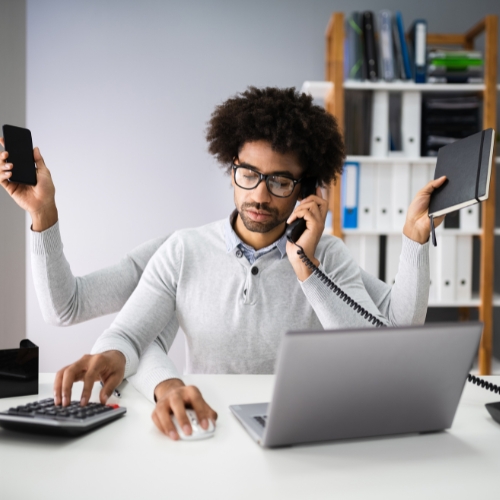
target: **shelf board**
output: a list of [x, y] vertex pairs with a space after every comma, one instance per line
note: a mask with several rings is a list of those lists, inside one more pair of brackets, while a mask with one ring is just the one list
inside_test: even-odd
[[416, 164], [425, 164], [436, 163], [437, 157], [413, 157], [395, 156], [379, 157], [364, 155], [346, 155], [346, 161], [361, 162], [384, 163], [393, 163], [404, 162]]
[[[342, 231], [344, 235], [374, 236], [375, 235], [402, 235], [402, 230], [398, 230], [382, 231], [374, 229], [364, 229], [366, 230], [344, 228]], [[437, 229], [436, 232], [437, 237], [439, 240], [439, 235], [444, 234], [458, 236], [456, 235], [465, 236], [478, 236], [482, 234], [481, 229], [473, 230], [447, 229]], [[331, 231], [324, 231], [328, 234], [331, 234]], [[500, 228], [498, 228], [498, 234], [500, 234]]]
[[[359, 90], [386, 90], [393, 91], [416, 90], [426, 92], [441, 91], [452, 92], [456, 91], [458, 92], [469, 91], [473, 92], [484, 91], [486, 85], [482, 84], [417, 84], [412, 81], [403, 81], [399, 80], [391, 82], [382, 81], [374, 82], [366, 81], [346, 80], [343, 85], [344, 89]], [[325, 100], [328, 94], [333, 87], [333, 83], [328, 81], [304, 81], [301, 92], [309, 94], [313, 96], [313, 98]], [[500, 92], [500, 83], [496, 87]]]
[[[460, 302], [456, 301], [448, 302], [441, 302], [433, 301], [428, 303], [428, 307], [480, 307], [480, 299], [478, 293], [473, 293], [470, 301], [464, 301]], [[493, 301], [493, 306], [500, 306], [500, 294], [494, 294]]]
[[379, 81], [375, 82], [367, 81], [345, 80], [344, 83], [344, 89], [359, 90], [376, 90], [399, 91], [414, 91], [431, 92], [435, 91], [458, 92], [470, 91], [471, 92], [484, 91], [486, 85], [482, 84], [436, 84], [426, 83], [418, 84], [412, 81], [392, 81], [394, 82]]

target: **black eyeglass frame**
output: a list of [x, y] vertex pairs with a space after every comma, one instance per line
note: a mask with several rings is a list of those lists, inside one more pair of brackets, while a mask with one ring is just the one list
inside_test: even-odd
[[[256, 189], [261, 182], [264, 181], [268, 190], [270, 194], [276, 197], [282, 198], [286, 198], [290, 197], [293, 193], [295, 189], [296, 185], [302, 182], [304, 178], [294, 179], [285, 175], [279, 174], [263, 174], [259, 172], [255, 169], [249, 166], [243, 165], [239, 165], [235, 164], [233, 159], [232, 168], [234, 172], [234, 180], [237, 186], [241, 188], [241, 189], [250, 190]], [[270, 186], [269, 188], [268, 179], [271, 177], [283, 177], [293, 182], [293, 187], [289, 195], [283, 196], [277, 195], [271, 191]], [[236, 180], [236, 170], [239, 168], [244, 168], [251, 171], [255, 173], [259, 176], [259, 180], [255, 186], [251, 188], [244, 187], [238, 184]]]

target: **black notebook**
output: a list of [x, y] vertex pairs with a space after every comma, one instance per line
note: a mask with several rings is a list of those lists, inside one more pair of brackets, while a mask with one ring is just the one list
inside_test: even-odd
[[438, 188], [432, 193], [428, 212], [429, 216], [438, 217], [488, 199], [494, 141], [494, 129], [487, 129], [439, 149], [434, 180], [444, 175], [448, 178], [443, 185]]

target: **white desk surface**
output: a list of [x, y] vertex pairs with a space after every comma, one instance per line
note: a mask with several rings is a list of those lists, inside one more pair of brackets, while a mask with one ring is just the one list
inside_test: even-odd
[[[0, 497], [4, 500], [27, 499], [148, 499], [152, 498], [216, 500], [309, 499], [445, 499], [498, 498], [500, 467], [500, 425], [491, 419], [483, 404], [500, 400], [499, 396], [467, 383], [452, 429], [441, 433], [356, 440], [264, 450], [250, 438], [227, 408], [231, 404], [270, 401], [274, 377], [261, 375], [194, 375], [185, 377], [186, 383], [196, 384], [219, 415], [215, 438], [195, 442], [173, 442], [157, 431], [150, 417], [153, 406], [129, 384], [123, 390], [119, 403], [128, 409], [125, 417], [77, 439], [21, 434], [0, 429]], [[27, 402], [52, 396], [53, 374], [41, 374], [39, 396], [0, 399], [0, 411]], [[488, 377], [493, 383], [500, 384], [500, 377]], [[80, 393], [74, 389], [74, 399], [78, 399]], [[99, 389], [96, 384], [93, 401]]]

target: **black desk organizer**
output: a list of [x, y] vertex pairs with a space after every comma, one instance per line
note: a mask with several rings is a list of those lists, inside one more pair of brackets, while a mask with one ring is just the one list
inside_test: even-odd
[[6, 349], [0, 350], [0, 398], [14, 397], [38, 394], [39, 390], [38, 386], [39, 380], [39, 348], [29, 340], [25, 339], [20, 342], [20, 347], [16, 349]]

